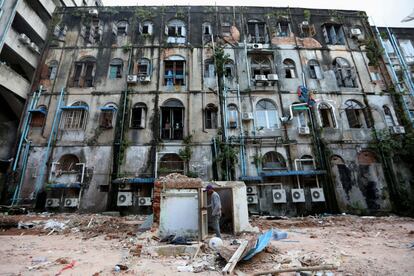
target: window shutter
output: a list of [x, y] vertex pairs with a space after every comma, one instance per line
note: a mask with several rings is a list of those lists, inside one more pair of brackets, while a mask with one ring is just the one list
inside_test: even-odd
[[338, 41], [338, 43], [342, 45], [345, 44], [345, 37], [344, 33], [343, 28], [341, 25], [338, 29], [337, 37]]
[[128, 32], [128, 28], [129, 24], [127, 22], [125, 25], [125, 34], [124, 32], [125, 36]]
[[141, 108], [140, 124], [141, 129], [142, 128], [145, 128], [145, 117], [146, 113], [144, 108]]
[[59, 25], [57, 25], [54, 27], [53, 36], [54, 36], [58, 38], [60, 36], [60, 32], [61, 30]]
[[186, 37], [186, 30], [185, 26], [181, 26], [181, 36]]
[[138, 27], [138, 31], [141, 35], [143, 31], [143, 29], [142, 25], [143, 24], [139, 23]]
[[329, 31], [329, 35], [332, 43], [330, 44], [336, 45], [338, 42], [336, 32], [334, 26], [331, 26]]
[[57, 66], [53, 66], [50, 73], [49, 79], [51, 80], [55, 80], [57, 71]]
[[350, 128], [358, 128], [360, 127], [360, 123], [359, 123], [357, 115], [355, 109], [349, 108], [345, 110], [349, 125]]
[[326, 44], [330, 44], [330, 41], [329, 36], [325, 25], [324, 27], [323, 25], [322, 30], [325, 41]]
[[316, 76], [317, 79], [321, 79], [323, 78], [320, 66], [314, 66], [314, 68]]
[[153, 25], [152, 24], [148, 24], [148, 34], [151, 35], [152, 35], [153, 31]]
[[169, 36], [168, 35], [168, 27], [166, 24], [165, 27], [164, 31], [165, 35]]
[[114, 23], [112, 23], [112, 32], [116, 37], [117, 33], [117, 25]]

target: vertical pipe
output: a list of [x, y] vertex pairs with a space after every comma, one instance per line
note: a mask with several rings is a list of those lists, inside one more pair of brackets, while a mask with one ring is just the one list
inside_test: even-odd
[[48, 142], [45, 155], [42, 163], [40, 167], [40, 172], [35, 184], [35, 190], [32, 197], [34, 200], [41, 189], [43, 185], [45, 171], [49, 157], [50, 150], [52, 145], [52, 143], [55, 139], [57, 131], [56, 129], [60, 119], [61, 110], [61, 106], [63, 101], [64, 91], [65, 88], [62, 88], [60, 94], [58, 101], [58, 104], [56, 108], [55, 114], [52, 125], [51, 132], [49, 136]]
[[22, 185], [25, 177], [27, 165], [27, 161], [30, 149], [31, 144], [30, 140], [25, 146], [25, 149], [23, 157], [23, 165], [20, 176], [19, 181], [19, 183], [15, 190], [13, 198], [11, 205], [12, 206], [15, 204], [13, 203], [18, 203], [20, 198], [20, 194]]
[[245, 176], [246, 174], [245, 168], [244, 151], [244, 137], [242, 121], [242, 111], [241, 104], [240, 93], [239, 84], [237, 84], [237, 95], [238, 103], [240, 110], [239, 122], [240, 124], [240, 154], [241, 166], [242, 176]]

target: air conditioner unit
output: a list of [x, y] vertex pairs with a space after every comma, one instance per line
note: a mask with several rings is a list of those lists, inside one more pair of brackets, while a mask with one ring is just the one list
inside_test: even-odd
[[351, 35], [354, 37], [356, 37], [362, 34], [361, 30], [358, 28], [355, 28], [351, 29]]
[[139, 80], [138, 79], [137, 75], [128, 75], [127, 78], [127, 83], [135, 83]]
[[273, 199], [273, 203], [286, 203], [287, 201], [286, 195], [286, 191], [283, 189], [273, 189], [272, 191]]
[[118, 192], [117, 201], [117, 206], [132, 206], [132, 192]]
[[279, 79], [278, 80], [278, 75], [276, 74], [268, 74], [267, 77], [268, 80], [271, 81], [278, 81]]
[[77, 198], [65, 198], [64, 203], [64, 207], [78, 207], [79, 201], [79, 199]]
[[30, 50], [34, 52], [39, 53], [39, 47], [33, 42], [31, 42], [28, 47], [29, 47]]
[[304, 26], [309, 26], [309, 21], [302, 21], [301, 25]]
[[27, 45], [31, 43], [31, 42], [29, 38], [26, 34], [22, 33], [21, 35], [20, 33], [18, 40], [25, 45]]
[[255, 186], [247, 186], [246, 188], [246, 192], [248, 195], [253, 194], [257, 194], [257, 187]]
[[258, 81], [267, 81], [266, 75], [255, 75], [255, 80]]
[[58, 198], [48, 198], [47, 197], [45, 206], [46, 208], [50, 208], [59, 207], [60, 205], [60, 199]]
[[118, 186], [118, 190], [121, 191], [127, 191], [131, 190], [131, 185], [127, 183], [120, 183]]
[[393, 134], [403, 134], [405, 133], [405, 129], [404, 126], [391, 126], [390, 128], [390, 132]]
[[250, 204], [258, 204], [258, 196], [256, 195], [248, 195], [247, 198], [247, 203]]
[[152, 205], [152, 201], [151, 197], [139, 197], [138, 201], [138, 205], [141, 206], [150, 206]]
[[305, 202], [305, 198], [304, 191], [303, 189], [292, 189], [291, 191], [292, 197], [292, 201], [296, 203], [299, 202]]
[[242, 115], [242, 120], [251, 120], [255, 119], [253, 117], [253, 113], [251, 112], [243, 112]]
[[263, 44], [259, 43], [256, 43], [252, 45], [252, 48], [255, 49], [263, 49]]
[[310, 130], [309, 127], [299, 127], [298, 129], [298, 133], [302, 135], [306, 135], [310, 134]]
[[324, 202], [325, 200], [324, 193], [322, 188], [312, 188], [310, 189], [311, 193], [312, 202]]
[[143, 83], [150, 82], [151, 78], [150, 76], [139, 76], [139, 81]]
[[90, 15], [94, 16], [98, 16], [98, 14], [99, 14], [97, 9], [90, 9], [89, 12]]

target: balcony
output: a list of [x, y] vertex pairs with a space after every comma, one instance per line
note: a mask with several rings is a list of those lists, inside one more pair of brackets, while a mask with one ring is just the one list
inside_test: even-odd
[[28, 46], [19, 41], [19, 34], [12, 28], [11, 28], [6, 38], [5, 43], [6, 44], [16, 53], [29, 64], [34, 68], [36, 68], [39, 60], [40, 55], [30, 50]]
[[[47, 36], [47, 30], [48, 32], [47, 26], [44, 22], [36, 13], [31, 7], [27, 5], [25, 1], [21, 1], [17, 9], [17, 12], [27, 23], [29, 25], [33, 28], [38, 35], [38, 36], [44, 40], [46, 40]], [[47, 2], [51, 2], [53, 1], [49, 1]]]
[[30, 83], [24, 78], [17, 73], [5, 64], [0, 64], [0, 82], [2, 86], [3, 86], [14, 93], [20, 97], [24, 99], [26, 99], [28, 93], [30, 88]]

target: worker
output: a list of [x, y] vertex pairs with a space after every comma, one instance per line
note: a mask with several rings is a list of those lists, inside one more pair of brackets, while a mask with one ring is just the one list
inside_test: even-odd
[[211, 204], [206, 207], [211, 208], [212, 208], [212, 224], [213, 228], [215, 231], [216, 237], [221, 238], [220, 229], [221, 208], [221, 200], [219, 195], [214, 189], [212, 185], [208, 185], [206, 188], [207, 193], [211, 196]]

